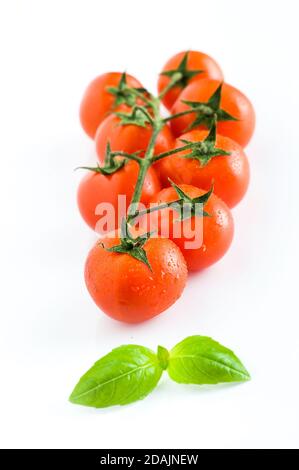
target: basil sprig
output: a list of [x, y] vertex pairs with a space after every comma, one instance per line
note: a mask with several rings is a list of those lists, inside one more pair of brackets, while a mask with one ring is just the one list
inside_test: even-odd
[[170, 351], [160, 345], [156, 354], [151, 350], [145, 347], [137, 345], [124, 345], [113, 350], [95, 363], [81, 378], [69, 398], [72, 403], [99, 408], [128, 404], [144, 398], [157, 386], [164, 370], [167, 370], [169, 377], [176, 382], [181, 383], [205, 385], [232, 382], [245, 382], [251, 377], [241, 362], [232, 351], [210, 338], [203, 336], [190, 336], [179, 343]]

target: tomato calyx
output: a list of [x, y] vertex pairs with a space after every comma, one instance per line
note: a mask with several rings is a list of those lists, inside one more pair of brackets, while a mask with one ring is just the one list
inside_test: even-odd
[[[98, 163], [96, 167], [92, 167], [82, 166], [75, 169], [84, 169], [96, 172], [96, 173], [100, 173], [104, 175], [110, 175], [116, 172], [122, 168], [129, 160], [135, 160], [139, 165], [142, 159], [139, 155], [142, 153], [142, 149], [134, 153], [129, 153], [121, 151], [116, 151], [112, 152], [109, 141], [106, 146], [106, 150], [104, 162], [104, 166], [101, 167]], [[116, 160], [115, 157], [123, 157], [123, 158]]]
[[136, 102], [136, 96], [135, 96], [128, 92], [127, 87], [126, 71], [121, 76], [119, 83], [117, 87], [109, 87], [108, 86], [107, 91], [115, 96], [115, 100], [114, 105], [116, 107], [122, 104], [125, 104], [129, 106], [133, 106]]
[[121, 225], [121, 231], [120, 244], [109, 248], [104, 248], [108, 251], [123, 254], [125, 253], [142, 262], [152, 271], [152, 269], [147, 257], [147, 255], [143, 247], [152, 234], [154, 232], [148, 232], [134, 238], [130, 232], [128, 223], [126, 219], [124, 218]]
[[115, 96], [115, 100], [114, 105], [115, 108], [123, 104], [130, 106], [135, 106], [137, 97], [131, 92], [131, 88], [127, 86], [127, 81], [126, 72], [123, 72], [120, 79], [119, 83], [117, 87], [107, 87], [107, 91], [111, 94]]
[[[190, 148], [190, 153], [181, 156], [183, 158], [194, 159], [199, 161], [201, 166], [207, 165], [210, 160], [214, 157], [219, 156], [229, 156], [231, 153], [224, 150], [215, 146], [216, 140], [216, 134], [217, 116], [215, 113], [211, 126], [209, 133], [206, 138], [202, 141], [196, 142], [194, 146]], [[186, 145], [191, 144], [193, 142], [184, 139], [179, 140]]]
[[183, 221], [190, 218], [194, 216], [204, 217], [205, 216], [210, 217], [210, 214], [204, 210], [204, 206], [208, 201], [210, 197], [213, 192], [213, 184], [209, 191], [198, 197], [192, 198], [186, 193], [177, 185], [168, 178], [171, 185], [175, 190], [179, 197], [179, 199], [170, 203], [169, 206], [179, 213], [179, 220]]
[[[215, 115], [217, 116], [217, 121], [238, 121], [238, 119], [228, 113], [224, 110], [220, 108], [221, 96], [223, 83], [221, 83], [216, 90], [208, 100], [207, 102], [200, 102], [194, 101], [182, 100], [183, 103], [189, 106], [191, 112], [195, 112], [196, 116], [194, 120], [188, 127], [186, 130], [190, 130], [200, 125], [204, 125], [209, 128], [210, 128]], [[177, 117], [177, 115], [173, 115], [172, 118]], [[187, 115], [187, 112], [183, 113]]]
[[172, 82], [171, 86], [167, 87], [167, 91], [168, 91], [175, 86], [179, 86], [181, 89], [187, 86], [191, 78], [195, 76], [204, 72], [205, 71], [200, 69], [196, 70], [189, 70], [187, 67], [187, 63], [188, 59], [189, 51], [187, 51], [184, 56], [177, 68], [172, 70], [167, 70], [160, 73], [160, 75], [166, 76], [170, 78]]
[[141, 127], [146, 128], [148, 124], [153, 125], [153, 120], [151, 116], [144, 106], [135, 105], [129, 112], [115, 112], [116, 116], [120, 117], [120, 121], [119, 125], [135, 125]]
[[92, 167], [82, 166], [75, 169], [84, 169], [96, 172], [105, 175], [110, 175], [116, 172], [122, 168], [127, 162], [126, 158], [115, 160], [115, 156], [123, 156], [135, 160], [139, 160], [138, 154], [127, 154], [123, 152], [112, 152], [111, 149], [110, 144], [108, 141], [106, 148], [105, 158], [104, 162], [104, 166], [101, 167], [98, 163], [96, 167]]
[[134, 88], [127, 85], [127, 81], [126, 72], [124, 72], [121, 76], [119, 83], [117, 87], [107, 87], [107, 91], [111, 94], [115, 96], [114, 109], [121, 105], [126, 105], [132, 107], [137, 104], [138, 100], [142, 100], [142, 102], [146, 103], [150, 103], [149, 94], [145, 88], [139, 87]]

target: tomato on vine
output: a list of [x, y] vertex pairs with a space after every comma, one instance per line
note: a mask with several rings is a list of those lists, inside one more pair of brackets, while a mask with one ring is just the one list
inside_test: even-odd
[[[158, 82], [159, 96], [155, 97], [140, 85], [136, 79], [125, 74], [106, 74], [96, 79], [89, 87], [83, 99], [80, 112], [82, 125], [88, 134], [95, 139], [96, 150], [100, 164], [84, 177], [78, 189], [78, 203], [82, 216], [93, 229], [98, 221], [97, 205], [108, 202], [117, 210], [112, 221], [116, 229], [96, 244], [89, 253], [85, 268], [86, 285], [96, 304], [108, 315], [118, 320], [131, 323], [143, 321], [159, 314], [173, 304], [183, 291], [188, 271], [198, 271], [212, 265], [225, 255], [232, 241], [234, 229], [233, 219], [229, 207], [235, 206], [245, 194], [249, 180], [249, 164], [243, 148], [249, 141], [254, 130], [255, 116], [252, 104], [239, 90], [223, 82], [222, 70], [212, 58], [200, 52], [190, 51], [178, 54], [170, 59], [164, 67]], [[119, 230], [118, 198], [121, 194], [126, 197], [124, 216]], [[162, 102], [172, 113], [165, 117], [160, 112]], [[143, 222], [150, 223], [150, 228], [143, 229]], [[163, 186], [172, 185], [161, 190], [160, 180]], [[141, 203], [148, 205], [141, 209]], [[169, 229], [165, 235], [165, 225]]]
[[181, 295], [186, 283], [187, 275], [186, 263], [180, 250], [172, 241], [164, 238], [133, 238], [128, 231], [122, 239], [118, 236], [102, 239], [92, 248], [87, 258], [85, 268], [85, 281], [89, 292], [95, 303], [108, 315], [117, 320], [129, 323], [138, 323], [149, 319], [159, 314], [171, 306]]
[[99, 125], [108, 114], [122, 107], [122, 105], [133, 105], [135, 101], [134, 97], [126, 92], [124, 88], [126, 85], [138, 89], [142, 87], [139, 81], [132, 76], [127, 74], [116, 72], [110, 72], [96, 77], [88, 86], [85, 91], [80, 107], [80, 118], [81, 124], [85, 132], [93, 139]]
[[[90, 227], [100, 233], [104, 230], [109, 232], [109, 227], [104, 226], [101, 231], [102, 224], [100, 224], [101, 218], [108, 215], [101, 204], [111, 204], [114, 210], [114, 217], [110, 220], [111, 230], [114, 230], [119, 227], [119, 220], [120, 212], [123, 208], [119, 206], [119, 195], [123, 196], [125, 204], [124, 210], [127, 210], [133, 196], [138, 178], [138, 174], [139, 170], [137, 162], [116, 159], [112, 159], [109, 147], [108, 148], [106, 158], [106, 166], [102, 167], [86, 168], [89, 172], [82, 178], [77, 191], [77, 202], [81, 216]], [[140, 203], [147, 204], [150, 200], [161, 188], [160, 182], [153, 168], [149, 168], [146, 174], [140, 197]]]
[[[159, 210], [157, 214], [154, 212], [150, 213], [147, 220], [152, 219], [151, 224], [151, 228], [157, 226], [158, 234], [163, 234], [166, 228], [169, 229], [169, 237], [180, 249], [186, 261], [187, 265], [189, 271], [197, 271], [210, 266], [222, 258], [229, 248], [233, 239], [234, 227], [232, 215], [226, 204], [214, 194], [190, 185], [184, 184], [163, 189], [150, 201], [157, 204], [157, 208], [165, 203], [170, 203], [178, 200], [178, 196], [186, 205], [185, 210], [189, 209], [192, 215], [189, 219], [182, 218], [182, 213], [178, 209], [177, 204], [168, 208]], [[201, 205], [199, 207], [195, 206], [192, 210], [191, 205], [196, 203]]]
[[175, 118], [171, 117], [171, 128], [175, 136], [177, 137], [190, 130], [195, 129], [204, 129], [209, 128], [216, 113], [218, 123], [217, 130], [219, 134], [224, 135], [239, 143], [244, 148], [250, 140], [254, 130], [255, 124], [255, 115], [253, 107], [250, 101], [242, 92], [230, 85], [216, 80], [204, 79], [189, 84], [182, 92], [173, 106], [171, 110], [171, 115], [179, 115]]
[[164, 90], [168, 88], [172, 80], [175, 82], [173, 87], [170, 88], [162, 97], [162, 102], [169, 111], [179, 96], [182, 91], [188, 84], [201, 79], [208, 78], [223, 81], [223, 74], [218, 64], [211, 57], [204, 53], [197, 51], [183, 51], [170, 58], [164, 66], [158, 80], [158, 93], [162, 94]]
[[244, 196], [247, 190], [249, 184], [250, 174], [248, 159], [241, 146], [228, 137], [216, 133], [216, 125], [213, 124], [210, 132], [203, 130], [193, 130], [179, 137], [176, 141], [175, 149], [183, 147], [188, 143], [198, 143], [198, 146], [190, 150], [185, 150], [160, 160], [160, 180], [167, 186], [166, 182], [169, 177], [175, 184], [188, 184], [207, 190], [214, 184], [214, 192], [218, 196], [231, 208], [238, 204]]

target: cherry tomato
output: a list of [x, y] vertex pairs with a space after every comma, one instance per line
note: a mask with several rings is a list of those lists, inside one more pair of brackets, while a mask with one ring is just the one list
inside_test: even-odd
[[[183, 75], [182, 80], [175, 86], [168, 91], [163, 98], [162, 101], [166, 108], [170, 110], [172, 106], [177, 99], [181, 92], [188, 84], [198, 80], [208, 78], [223, 81], [223, 74], [218, 64], [208, 55], [198, 51], [183, 51], [170, 58], [163, 68], [158, 81], [158, 92], [161, 93], [169, 83], [173, 74], [171, 72], [177, 70], [181, 64], [180, 70]], [[186, 64], [183, 62], [187, 56]], [[200, 73], [196, 73], [196, 71], [203, 71]], [[168, 75], [163, 75], [166, 71]]]
[[[215, 147], [230, 153], [230, 155], [226, 155], [212, 157], [206, 165], [202, 165], [197, 159], [184, 158], [190, 151], [186, 150], [162, 160], [160, 180], [166, 183], [168, 176], [175, 184], [189, 184], [207, 190], [214, 184], [214, 192], [219, 197], [231, 208], [238, 204], [244, 196], [248, 187], [250, 176], [250, 171], [247, 157], [241, 146], [229, 138], [221, 135], [217, 133]], [[203, 141], [209, 132], [200, 130], [193, 130], [181, 136], [176, 142], [176, 149], [184, 145], [181, 139], [193, 142]]]
[[[99, 76], [92, 81], [88, 86], [84, 94], [80, 107], [80, 120], [83, 128], [88, 135], [92, 138], [94, 138], [97, 129], [102, 120], [113, 110], [115, 109], [115, 102], [116, 96], [108, 91], [108, 87], [118, 87], [123, 74], [118, 72], [111, 72]], [[126, 84], [131, 87], [140, 87], [142, 86], [139, 81], [130, 75], [126, 74]]]
[[[227, 136], [237, 142], [243, 147], [247, 145], [253, 133], [255, 125], [255, 115], [253, 107], [251, 103], [245, 95], [235, 88], [228, 84], [224, 83], [222, 87], [220, 108], [238, 120], [218, 120], [217, 129], [219, 134]], [[184, 100], [194, 102], [200, 102], [207, 103], [210, 98], [214, 93], [222, 82], [214, 80], [205, 79], [199, 80], [187, 86], [182, 92], [172, 108], [171, 113], [176, 114], [191, 109], [188, 105], [182, 102]], [[191, 113], [171, 120], [171, 128], [175, 136], [179, 136], [188, 130], [194, 121], [196, 117], [195, 113]], [[197, 128], [206, 128], [206, 126], [201, 124]]]
[[108, 315], [117, 320], [129, 323], [138, 323], [149, 319], [159, 314], [171, 306], [180, 296], [185, 286], [187, 275], [186, 263], [178, 247], [171, 240], [160, 238], [150, 238], [143, 246], [152, 270], [147, 265], [127, 254], [111, 252], [104, 249], [120, 244], [119, 238], [106, 238], [93, 247], [88, 256], [85, 267], [85, 279], [88, 290], [95, 303]]
[[[101, 124], [98, 129], [95, 136], [96, 150], [100, 163], [104, 162], [107, 143], [109, 142], [112, 151], [122, 151], [128, 153], [134, 153], [141, 150], [146, 150], [152, 134], [152, 129], [149, 123], [144, 127], [133, 124], [129, 124], [121, 125], [121, 119], [116, 115], [111, 114]], [[174, 139], [168, 125], [165, 125], [159, 134], [155, 144], [154, 153], [158, 154], [166, 151], [173, 147], [174, 143]]]
[[[232, 241], [234, 229], [232, 216], [230, 211], [224, 202], [215, 195], [213, 193], [203, 208], [210, 216], [194, 216], [188, 220], [180, 221], [178, 212], [173, 209], [161, 209], [156, 217], [154, 212], [150, 214], [152, 227], [157, 226], [158, 234], [164, 234], [165, 227], [169, 227], [169, 238], [180, 248], [187, 263], [188, 270], [193, 271], [197, 271], [210, 266], [219, 260], [227, 251]], [[153, 197], [151, 202], [157, 204], [174, 201], [179, 198], [177, 192], [172, 186], [161, 190], [158, 194]], [[190, 185], [178, 185], [186, 194], [193, 199], [207, 192], [203, 190]], [[192, 246], [187, 245], [192, 241]]]
[[[121, 169], [110, 175], [105, 175], [92, 171], [90, 171], [84, 176], [79, 185], [77, 195], [77, 200], [79, 209], [82, 216], [85, 221], [93, 230], [100, 231], [97, 224], [104, 214], [96, 213], [97, 206], [101, 203], [111, 203], [115, 211], [115, 216], [111, 222], [113, 226], [109, 229], [105, 226], [104, 230], [112, 231], [119, 226], [118, 209], [118, 195], [122, 195], [126, 197], [126, 201], [125, 208], [127, 209], [130, 203], [135, 187], [139, 170], [138, 165], [135, 161], [128, 161]], [[159, 180], [153, 168], [149, 168], [144, 182], [141, 200], [142, 204], [147, 204], [152, 196], [158, 192], [161, 188]]]

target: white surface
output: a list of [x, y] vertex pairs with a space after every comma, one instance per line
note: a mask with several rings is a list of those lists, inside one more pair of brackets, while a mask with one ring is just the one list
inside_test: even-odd
[[[15, 1], [1, 2], [0, 20], [1, 68], [0, 108], [1, 120], [1, 248], [0, 439], [1, 447], [193, 448], [242, 447], [298, 447], [299, 342], [298, 337], [298, 178], [299, 164], [298, 141], [298, 1], [165, 1], [161, 2], [113, 1]], [[252, 180], [246, 199], [234, 210], [236, 229], [233, 247], [224, 260], [211, 269], [191, 278], [183, 296], [168, 312], [147, 323], [136, 326], [122, 325], [103, 315], [91, 301], [83, 283], [83, 263], [95, 237], [80, 218], [76, 207], [75, 194], [80, 175], [73, 172], [73, 168], [93, 158], [93, 146], [79, 126], [78, 107], [85, 86], [95, 76], [109, 70], [128, 70], [153, 91], [159, 70], [170, 55], [187, 48], [202, 50], [216, 58], [224, 69], [226, 80], [243, 90], [253, 101], [258, 116], [255, 137], [247, 150], [251, 162]], [[169, 348], [189, 334], [208, 334], [236, 351], [252, 374], [252, 381], [246, 384], [209, 390], [173, 384], [165, 376], [155, 392], [145, 400], [127, 407], [99, 411], [69, 404], [67, 398], [80, 375], [97, 359], [113, 347], [130, 341], [154, 348], [160, 343]]]

